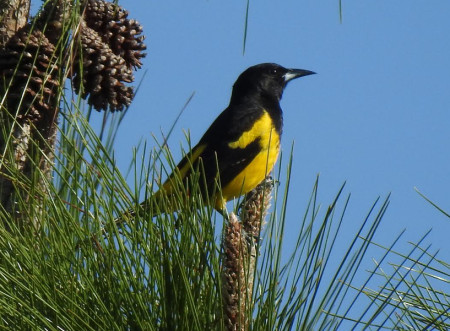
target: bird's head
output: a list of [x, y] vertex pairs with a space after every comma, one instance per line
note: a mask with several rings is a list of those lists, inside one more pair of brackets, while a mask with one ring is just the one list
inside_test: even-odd
[[289, 81], [304, 76], [315, 74], [315, 72], [302, 69], [288, 69], [273, 63], [263, 63], [248, 68], [239, 76], [233, 87], [232, 99], [239, 99], [249, 97], [254, 97], [256, 94], [266, 98], [275, 99], [278, 101], [282, 98], [283, 91]]

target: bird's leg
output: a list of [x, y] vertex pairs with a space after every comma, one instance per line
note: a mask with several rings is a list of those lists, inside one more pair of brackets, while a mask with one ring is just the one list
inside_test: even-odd
[[224, 217], [224, 219], [228, 222], [230, 220], [230, 216], [228, 212], [228, 211], [225, 206], [224, 207], [220, 209], [216, 209], [217, 212]]

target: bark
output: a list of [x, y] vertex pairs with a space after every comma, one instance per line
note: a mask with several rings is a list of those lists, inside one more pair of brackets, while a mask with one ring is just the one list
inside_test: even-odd
[[6, 43], [18, 30], [26, 25], [28, 19], [31, 0], [0, 0], [0, 47], [3, 47]]

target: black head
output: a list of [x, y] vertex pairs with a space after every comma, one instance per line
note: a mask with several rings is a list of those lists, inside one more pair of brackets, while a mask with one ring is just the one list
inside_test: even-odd
[[233, 86], [232, 101], [242, 100], [243, 98], [259, 96], [265, 98], [280, 100], [284, 89], [289, 81], [304, 76], [314, 74], [312, 71], [300, 69], [288, 69], [273, 63], [263, 63], [248, 68], [241, 74]]

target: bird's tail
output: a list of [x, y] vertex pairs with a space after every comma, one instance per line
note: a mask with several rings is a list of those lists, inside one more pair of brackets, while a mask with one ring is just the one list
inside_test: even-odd
[[[138, 205], [123, 212], [115, 219], [116, 224], [120, 224], [125, 222], [132, 221], [137, 217], [141, 218], [150, 219], [158, 215], [171, 213], [182, 210], [200, 208], [206, 205], [214, 206], [218, 199], [209, 197], [204, 185], [200, 185], [200, 174], [197, 172], [182, 179], [177, 176], [172, 176], [161, 186], [159, 190], [152, 194], [149, 198]], [[221, 192], [218, 190], [213, 190], [212, 197], [216, 196], [215, 192]]]
[[115, 222], [118, 226], [122, 224], [127, 222], [132, 221], [137, 217], [141, 218], [152, 218], [159, 215], [166, 213], [171, 213], [179, 210], [180, 206], [180, 200], [176, 199], [173, 194], [169, 194], [162, 189], [161, 189], [156, 192], [152, 194], [152, 196], [135, 207], [131, 208], [121, 213], [115, 220]]

